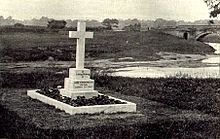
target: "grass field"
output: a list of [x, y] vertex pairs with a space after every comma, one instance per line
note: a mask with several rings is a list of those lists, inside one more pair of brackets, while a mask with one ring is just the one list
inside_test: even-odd
[[[117, 58], [124, 57], [132, 57], [136, 60], [154, 60], [162, 58], [155, 53], [159, 52], [171, 52], [193, 54], [204, 54], [213, 53], [214, 51], [211, 47], [200, 42], [194, 41], [188, 41], [169, 35], [154, 31], [150, 31], [146, 32], [95, 32], [94, 39], [86, 39], [86, 58], [95, 59]], [[76, 39], [69, 39], [68, 36], [63, 36], [58, 33], [45, 33], [35, 33], [27, 32], [23, 33], [15, 32], [9, 32], [7, 33], [1, 33], [0, 46], [0, 59], [2, 62], [19, 61], [42, 61], [47, 60], [50, 56], [57, 60], [67, 61], [75, 59]]]

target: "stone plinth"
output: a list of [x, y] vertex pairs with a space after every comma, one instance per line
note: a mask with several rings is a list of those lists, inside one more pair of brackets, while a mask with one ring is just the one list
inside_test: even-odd
[[86, 98], [90, 98], [94, 96], [98, 96], [98, 91], [94, 90], [94, 80], [90, 79], [90, 70], [88, 69], [82, 69], [70, 68], [69, 71], [69, 77], [64, 79], [64, 89], [60, 89], [61, 94], [64, 96], [70, 97], [74, 99], [78, 97], [76, 96], [85, 96]]

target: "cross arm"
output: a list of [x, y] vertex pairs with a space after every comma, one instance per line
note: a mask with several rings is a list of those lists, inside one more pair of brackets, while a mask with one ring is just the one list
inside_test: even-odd
[[69, 31], [69, 38], [93, 38], [93, 32], [89, 32], [75, 31]]

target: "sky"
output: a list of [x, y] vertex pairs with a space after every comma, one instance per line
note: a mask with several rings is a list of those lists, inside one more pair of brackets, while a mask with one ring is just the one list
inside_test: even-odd
[[193, 21], [201, 19], [209, 19], [209, 12], [207, 7], [203, 0], [0, 0], [0, 15], [6, 17], [11, 16], [15, 19], [28, 19], [39, 18], [45, 16], [56, 19], [84, 19], [82, 20], [91, 19], [95, 19], [101, 21], [106, 18], [129, 19], [134, 19], [134, 18], [146, 20], [154, 20], [158, 18], [162, 18], [170, 20], [178, 20]]

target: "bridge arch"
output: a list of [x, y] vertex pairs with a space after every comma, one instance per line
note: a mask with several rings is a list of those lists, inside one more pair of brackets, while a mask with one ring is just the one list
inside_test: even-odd
[[205, 32], [201, 33], [197, 35], [196, 36], [196, 40], [198, 41], [206, 36], [210, 34], [213, 34], [213, 32]]
[[190, 39], [189, 38], [189, 33], [188, 32], [184, 32], [183, 34], [183, 38], [186, 40]]

